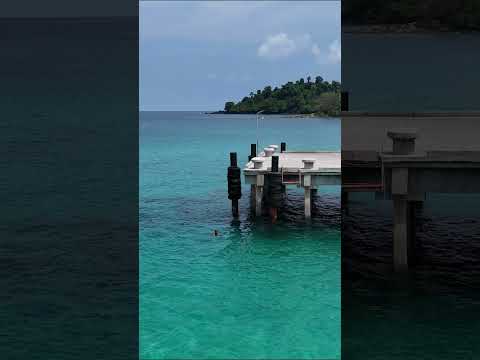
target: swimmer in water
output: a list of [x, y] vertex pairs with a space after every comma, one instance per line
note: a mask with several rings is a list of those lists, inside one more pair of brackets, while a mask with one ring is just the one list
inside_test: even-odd
[[219, 236], [219, 231], [215, 229], [213, 232], [214, 237], [215, 236]]

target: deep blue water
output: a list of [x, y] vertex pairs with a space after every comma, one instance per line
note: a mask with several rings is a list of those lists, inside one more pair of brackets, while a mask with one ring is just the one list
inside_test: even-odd
[[[314, 200], [312, 224], [306, 224], [303, 219], [303, 194], [296, 189], [289, 189], [278, 223], [273, 226], [266, 220], [253, 221], [249, 210], [249, 186], [243, 186], [239, 222], [232, 221], [230, 203], [227, 198], [226, 177], [230, 151], [237, 151], [240, 165], [246, 162], [251, 143], [256, 142], [256, 120], [252, 115], [208, 115], [197, 112], [153, 112], [140, 114], [140, 346], [142, 359], [183, 358], [261, 358], [265, 359], [294, 358], [340, 358], [340, 186], [320, 189]], [[285, 141], [290, 150], [340, 150], [340, 119], [305, 119], [266, 115], [260, 126], [260, 147]], [[220, 230], [220, 237], [211, 236], [214, 229]]]

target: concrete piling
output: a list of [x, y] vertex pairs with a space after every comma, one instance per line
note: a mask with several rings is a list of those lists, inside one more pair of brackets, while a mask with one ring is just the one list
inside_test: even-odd
[[304, 192], [304, 204], [305, 218], [308, 220], [312, 219], [311, 218], [311, 175], [305, 175], [304, 178], [303, 182]]
[[264, 189], [264, 175], [259, 173], [256, 177], [255, 192], [255, 215], [259, 218], [262, 214], [263, 191]]
[[[392, 168], [392, 178], [391, 189], [393, 204], [393, 256], [394, 268], [396, 272], [403, 272], [408, 270], [409, 266], [414, 263], [415, 255], [415, 207], [414, 202], [409, 200], [412, 194], [409, 188], [409, 168]], [[387, 136], [392, 139], [393, 145], [393, 155], [401, 155], [406, 156], [414, 154], [415, 150], [415, 140], [417, 137], [417, 129], [396, 129], [387, 131]]]
[[280, 205], [282, 197], [282, 182], [281, 175], [279, 172], [279, 156], [272, 156], [272, 162], [271, 171], [269, 175], [268, 197], [269, 199], [269, 211], [272, 222], [276, 222], [278, 215], [278, 209]]

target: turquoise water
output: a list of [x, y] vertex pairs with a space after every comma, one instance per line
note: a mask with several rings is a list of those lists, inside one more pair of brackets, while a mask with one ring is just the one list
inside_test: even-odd
[[[172, 359], [215, 358], [219, 359], [340, 358], [340, 188], [333, 186], [321, 190], [314, 198], [312, 224], [303, 221], [303, 195], [296, 189], [289, 190], [277, 224], [273, 227], [266, 219], [254, 222], [249, 210], [249, 188], [244, 185], [240, 206], [240, 221], [233, 221], [226, 190], [226, 175], [230, 151], [237, 151], [240, 165], [246, 161], [251, 143], [256, 141], [256, 117], [245, 115], [208, 115], [191, 112], [153, 112], [140, 114], [140, 349], [142, 359]], [[295, 119], [277, 116], [266, 116], [260, 125], [260, 146], [286, 141], [289, 150], [340, 150], [340, 119]], [[220, 237], [212, 237], [213, 228], [220, 231]]]

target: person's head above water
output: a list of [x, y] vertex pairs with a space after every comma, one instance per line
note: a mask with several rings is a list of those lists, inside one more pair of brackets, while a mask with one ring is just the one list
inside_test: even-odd
[[215, 236], [218, 236], [219, 234], [219, 232], [216, 228], [213, 232], [214, 237]]

